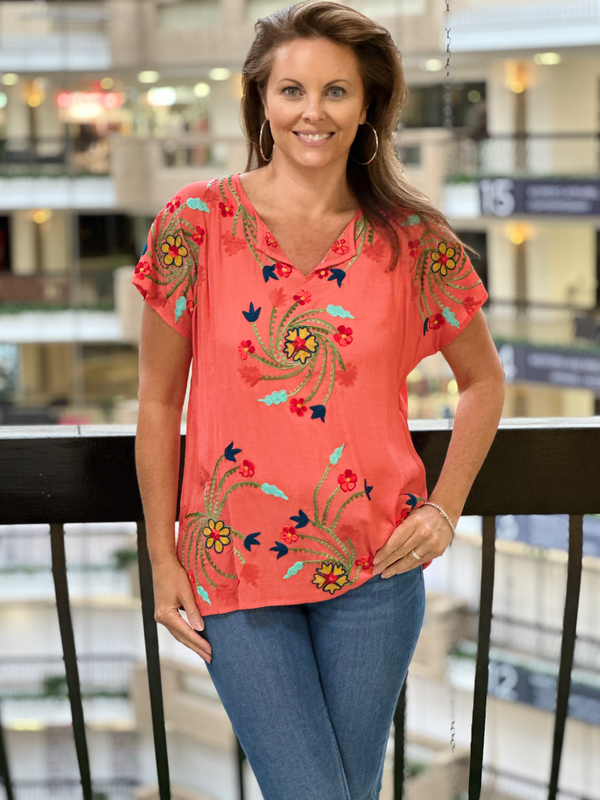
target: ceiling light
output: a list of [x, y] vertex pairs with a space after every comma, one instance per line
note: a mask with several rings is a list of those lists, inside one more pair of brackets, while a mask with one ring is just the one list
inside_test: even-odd
[[166, 86], [162, 87], [154, 87], [148, 90], [147, 96], [149, 104], [153, 106], [171, 106], [175, 104], [177, 97], [175, 88]]
[[5, 73], [2, 78], [2, 83], [7, 86], [11, 86], [16, 84], [19, 80], [19, 76], [15, 73]]
[[472, 91], [469, 91], [467, 96], [469, 101], [473, 103], [475, 103], [481, 100], [481, 95], [479, 91], [475, 90], [470, 90]]
[[209, 75], [210, 79], [216, 81], [225, 80], [229, 79], [231, 75], [231, 71], [226, 68], [214, 68], [210, 70]]
[[534, 60], [536, 64], [541, 65], [556, 65], [561, 62], [561, 58], [560, 54], [553, 52], [546, 52], [544, 53], [539, 53], [534, 56]]
[[193, 91], [196, 97], [202, 98], [208, 96], [210, 92], [210, 85], [204, 82], [198, 82], [194, 87]]
[[421, 68], [426, 71], [435, 72], [442, 70], [443, 64], [441, 60], [434, 58], [428, 59], [421, 62]]
[[110, 77], [105, 77], [100, 81], [100, 85], [102, 89], [107, 90], [111, 89], [114, 85], [114, 80]]
[[148, 70], [138, 73], [138, 81], [141, 83], [156, 83], [160, 78], [159, 73], [153, 70]]
[[7, 98], [8, 100], [6, 93], [2, 92], [0, 92], [0, 109], [5, 107], [7, 104]]

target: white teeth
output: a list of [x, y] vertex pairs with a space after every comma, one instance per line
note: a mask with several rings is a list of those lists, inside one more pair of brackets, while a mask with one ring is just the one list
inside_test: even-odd
[[319, 140], [328, 138], [330, 135], [329, 133], [321, 134], [306, 134], [300, 133], [296, 135], [298, 135], [302, 138], [313, 140]]

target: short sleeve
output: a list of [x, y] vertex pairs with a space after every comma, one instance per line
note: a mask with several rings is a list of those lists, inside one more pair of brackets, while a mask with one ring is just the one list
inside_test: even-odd
[[194, 198], [195, 204], [190, 200], [184, 202], [179, 195], [170, 201], [156, 217], [151, 227], [146, 244], [135, 270], [132, 282], [145, 299], [170, 326], [188, 339], [192, 339], [193, 319], [197, 304], [196, 289], [200, 248], [205, 246], [206, 231], [198, 207], [199, 198]]
[[465, 328], [476, 312], [485, 302], [489, 296], [464, 247], [450, 232], [439, 230], [435, 227], [421, 225], [410, 230], [406, 247], [412, 264], [411, 276], [410, 335], [413, 339], [414, 353], [413, 368], [424, 358], [439, 351], [451, 342]]

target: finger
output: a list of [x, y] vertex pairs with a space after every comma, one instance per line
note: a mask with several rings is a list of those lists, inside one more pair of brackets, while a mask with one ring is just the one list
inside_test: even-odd
[[390, 577], [395, 574], [403, 573], [419, 567], [428, 561], [433, 560], [436, 556], [433, 551], [426, 551], [422, 557], [418, 560], [413, 557], [410, 553], [397, 561], [389, 567], [386, 570], [381, 576], [385, 578]]
[[391, 563], [397, 549], [402, 546], [404, 542], [408, 540], [413, 532], [406, 522], [396, 528], [383, 546], [376, 553], [373, 561], [374, 565], [381, 566], [384, 562]]
[[164, 618], [159, 620], [177, 640], [204, 658], [212, 658], [212, 649], [209, 643], [195, 631], [183, 619], [180, 615], [177, 609], [173, 608]]
[[412, 531], [407, 538], [400, 542], [382, 558], [376, 557], [374, 560], [374, 565], [373, 574], [377, 574], [385, 569], [410, 552], [414, 548], [420, 556], [419, 546], [423, 547], [423, 540], [422, 535]]
[[191, 591], [186, 593], [184, 597], [181, 598], [183, 606], [183, 610], [185, 611], [189, 625], [195, 630], [198, 631], [204, 630], [205, 625], [194, 601]]

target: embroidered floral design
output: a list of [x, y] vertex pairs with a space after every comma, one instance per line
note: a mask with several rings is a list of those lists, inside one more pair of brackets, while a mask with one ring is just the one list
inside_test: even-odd
[[357, 376], [357, 369], [356, 365], [352, 364], [346, 364], [346, 372], [340, 371], [336, 374], [336, 381], [343, 386], [348, 387], [353, 386], [356, 380]]
[[[299, 574], [306, 565], [318, 564], [311, 577], [311, 584], [329, 594], [333, 594], [356, 581], [362, 569], [372, 570], [373, 555], [357, 558], [352, 539], [353, 527], [340, 524], [343, 513], [350, 503], [362, 497], [368, 497], [366, 490], [355, 492], [357, 477], [348, 467], [338, 477], [337, 484], [330, 483], [331, 492], [322, 509], [319, 500], [320, 492], [334, 468], [342, 458], [345, 444], [341, 444], [331, 455], [327, 466], [316, 486], [313, 496], [313, 519], [301, 508], [296, 516], [290, 517], [295, 527], [286, 526], [270, 550], [276, 553], [277, 560], [291, 555], [296, 560], [288, 567], [283, 579], [289, 579]], [[328, 521], [333, 506], [341, 491], [348, 495], [338, 508], [333, 519]], [[297, 555], [303, 553], [309, 554], [307, 558]], [[313, 532], [303, 532], [312, 526]], [[292, 546], [297, 541], [300, 546]]]
[[410, 254], [413, 258], [417, 256], [421, 246], [419, 240], [413, 240], [408, 242], [409, 250], [410, 250]]
[[[246, 458], [240, 466], [237, 462], [237, 455], [243, 451], [231, 442], [217, 460], [211, 477], [204, 485], [204, 509], [185, 514], [186, 526], [181, 541], [181, 562], [192, 584], [197, 586], [197, 592], [205, 601], [210, 603], [210, 597], [206, 589], [200, 586], [198, 578], [201, 571], [207, 584], [221, 593], [231, 591], [223, 588], [224, 584], [218, 584], [219, 578], [239, 583], [239, 577], [232, 572], [232, 561], [235, 557], [243, 568], [240, 574], [256, 579], [257, 571], [246, 572], [246, 558], [234, 543], [235, 539], [250, 554], [253, 546], [260, 546], [261, 532], [253, 532], [245, 535], [231, 526], [225, 519], [227, 500], [231, 493], [247, 487], [261, 490], [265, 494], [288, 500], [284, 492], [273, 484], [256, 482], [248, 479], [254, 475], [255, 464]], [[232, 462], [234, 466], [227, 468], [226, 462]]]
[[206, 232], [205, 229], [199, 226], [195, 226], [195, 232], [192, 237], [193, 241], [200, 246], [204, 241]]
[[330, 273], [329, 267], [326, 267], [318, 269], [316, 273], [319, 278], [319, 279], [328, 278]]
[[183, 242], [181, 235], [168, 235], [161, 245], [161, 249], [164, 255], [165, 253], [164, 262], [167, 266], [175, 265], [173, 266], [180, 268], [183, 264], [183, 259], [188, 255], [188, 251]]
[[311, 298], [311, 293], [303, 289], [293, 296], [293, 299], [299, 303], [299, 305], [304, 305], [309, 302]]
[[275, 265], [277, 274], [281, 277], [285, 277], [286, 278], [290, 276], [293, 268], [290, 265], [278, 262], [277, 261]]
[[290, 411], [296, 414], [301, 417], [306, 413], [307, 407], [304, 403], [304, 398], [294, 398], [296, 397], [290, 399]]
[[231, 203], [226, 201], [224, 202], [219, 202], [219, 206], [222, 216], [226, 217], [228, 216], [230, 217], [234, 215], [234, 209]]
[[247, 359], [249, 353], [252, 354], [256, 351], [253, 345], [251, 340], [243, 340], [238, 347], [238, 352], [240, 356], [243, 360]]
[[140, 260], [137, 265], [135, 269], [135, 275], [142, 276], [142, 278], [147, 277], [151, 275], [151, 267], [149, 263], [145, 261]]
[[343, 255], [349, 252], [349, 247], [346, 242], [346, 238], [341, 238], [334, 243], [331, 248], [336, 254]]
[[186, 308], [190, 316], [193, 316], [196, 306], [196, 301], [194, 300], [188, 300], [186, 304]]
[[289, 330], [286, 336], [284, 348], [284, 352], [287, 357], [293, 361], [299, 361], [303, 366], [310, 357], [316, 352], [319, 346], [319, 342], [308, 327], [302, 327]]
[[337, 332], [334, 336], [334, 340], [341, 346], [346, 346], [352, 343], [353, 340], [352, 335], [352, 329], [348, 327], [342, 325], [337, 328]]
[[[468, 292], [482, 283], [477, 276], [464, 251], [457, 242], [448, 242], [440, 239], [438, 231], [428, 227], [420, 236], [419, 245], [411, 288], [411, 297], [419, 301], [419, 311], [423, 325], [422, 330], [424, 336], [431, 330], [438, 330], [446, 324], [459, 329], [460, 324], [449, 303], [455, 306], [463, 306], [469, 315], [478, 304]], [[405, 224], [410, 225], [419, 223], [419, 219], [412, 223], [410, 216]], [[474, 280], [469, 283], [465, 281], [471, 274]], [[463, 299], [457, 292], [467, 294]], [[415, 243], [412, 239], [408, 246]]]
[[277, 240], [269, 233], [271, 232], [266, 232], [265, 235], [265, 242], [269, 247], [273, 247], [273, 248], [278, 246]]
[[173, 213], [180, 208], [181, 204], [181, 198], [178, 194], [177, 196], [167, 203], [167, 209], [169, 213]]

